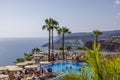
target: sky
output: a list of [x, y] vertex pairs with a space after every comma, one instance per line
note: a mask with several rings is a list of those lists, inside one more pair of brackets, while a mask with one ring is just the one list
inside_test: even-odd
[[[8, 38], [19, 37], [30, 38], [32, 37], [37, 38], [48, 37], [48, 33], [45, 29], [43, 32], [42, 27], [45, 23], [44, 20], [48, 18], [52, 18], [58, 21], [60, 27], [65, 26], [69, 28], [72, 33], [81, 32], [90, 32], [96, 29], [98, 29], [102, 31], [115, 30], [120, 30], [120, 0], [0, 0], [0, 38], [4, 38], [4, 37]], [[54, 31], [54, 35], [57, 36], [57, 32]]]

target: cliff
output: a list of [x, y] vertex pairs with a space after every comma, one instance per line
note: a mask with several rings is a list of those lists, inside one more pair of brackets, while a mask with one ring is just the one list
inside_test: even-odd
[[[109, 38], [108, 38], [105, 40], [101, 40], [99, 41], [101, 45], [101, 50], [104, 51], [111, 51], [120, 52], [120, 36], [115, 36], [117, 37], [114, 36]], [[93, 41], [90, 41], [86, 43], [85, 46], [86, 47], [90, 48], [91, 49], [92, 49]]]
[[[92, 47], [89, 45], [92, 45], [92, 41], [93, 42], [95, 38], [96, 37], [92, 36], [92, 32], [81, 32], [77, 33], [67, 34], [65, 36], [65, 42], [64, 40], [65, 46], [70, 46], [74, 48], [79, 45], [80, 46], [87, 46], [85, 45]], [[113, 43], [115, 41], [113, 40], [112, 39], [113, 42], [109, 42], [112, 41], [110, 40], [109, 39], [115, 36], [120, 36], [120, 30], [114, 30], [112, 31], [103, 31], [103, 33], [100, 37], [99, 35], [99, 40], [103, 41], [106, 40], [106, 41], [102, 43], [103, 47], [105, 44], [107, 47], [107, 44], [111, 44], [111, 47], [114, 46]], [[60, 35], [59, 37], [58, 35], [54, 41], [54, 44], [55, 48], [56, 48], [62, 45], [62, 36]], [[48, 45], [48, 43], [46, 43], [41, 47], [47, 47]], [[114, 44], [119, 45], [118, 43], [114, 43]]]

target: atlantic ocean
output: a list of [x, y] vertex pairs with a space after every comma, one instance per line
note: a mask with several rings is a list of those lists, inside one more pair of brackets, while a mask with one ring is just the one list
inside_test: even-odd
[[24, 57], [24, 53], [31, 53], [32, 49], [34, 48], [38, 48], [43, 51], [48, 48], [41, 47], [43, 44], [47, 42], [47, 38], [0, 38], [0, 66], [3, 66], [10, 65], [14, 64], [13, 61], [14, 63], [17, 58], [21, 58]]

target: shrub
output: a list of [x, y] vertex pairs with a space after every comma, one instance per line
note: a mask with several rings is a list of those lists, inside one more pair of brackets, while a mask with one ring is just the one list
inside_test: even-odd
[[[87, 61], [89, 66], [86, 66], [88, 67], [82, 69], [81, 74], [81, 75], [76, 74], [78, 73], [66, 75], [63, 80], [120, 80], [120, 57], [118, 56], [119, 57], [107, 58], [109, 59], [105, 58], [105, 56], [103, 52], [100, 52], [100, 45], [99, 43], [96, 47], [96, 43], [94, 43], [93, 50], [91, 50], [87, 48], [86, 49], [86, 55]], [[89, 74], [89, 73], [85, 71], [89, 68], [90, 70], [90, 72], [94, 75], [92, 76], [93, 75], [88, 76]]]

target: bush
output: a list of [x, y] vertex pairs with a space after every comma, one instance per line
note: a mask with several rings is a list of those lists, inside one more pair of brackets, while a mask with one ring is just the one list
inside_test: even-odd
[[[96, 47], [96, 43], [94, 43], [93, 50], [91, 50], [87, 48], [86, 49], [87, 53], [86, 51], [86, 56], [89, 67], [88, 65], [87, 67], [82, 69], [81, 74], [81, 75], [76, 74], [78, 73], [66, 75], [63, 80], [120, 80], [120, 57], [118, 56], [119, 57], [107, 58], [109, 59], [105, 58], [105, 57], [104, 53], [103, 53], [99, 51], [100, 49], [100, 44], [97, 45], [97, 47]], [[89, 68], [90, 69], [89, 73], [90, 71], [93, 75], [92, 77], [92, 75], [88, 76], [90, 74], [87, 72], [85, 71]]]

